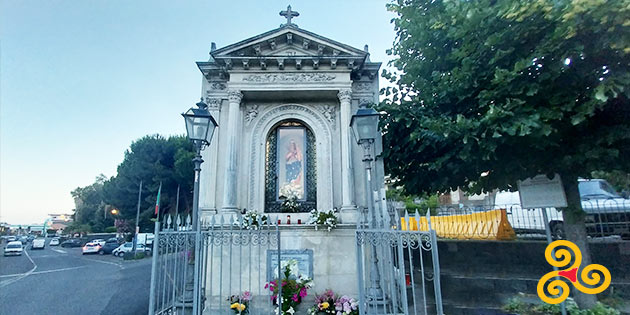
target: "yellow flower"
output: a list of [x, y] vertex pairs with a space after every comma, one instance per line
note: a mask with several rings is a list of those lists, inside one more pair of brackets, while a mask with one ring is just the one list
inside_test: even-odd
[[242, 312], [246, 309], [246, 305], [245, 304], [241, 304], [237, 302], [238, 303], [235, 303], [231, 304], [230, 308], [238, 310], [240, 312]]
[[326, 309], [330, 306], [328, 302], [322, 302], [320, 305], [322, 309]]

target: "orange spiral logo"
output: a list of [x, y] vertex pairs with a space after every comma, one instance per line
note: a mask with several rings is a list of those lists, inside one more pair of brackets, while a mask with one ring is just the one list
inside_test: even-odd
[[562, 268], [563, 270], [552, 271], [544, 275], [539, 281], [537, 287], [537, 292], [542, 301], [549, 304], [557, 304], [563, 302], [569, 296], [570, 290], [569, 285], [559, 277], [563, 277], [567, 279], [580, 291], [589, 294], [597, 294], [602, 292], [607, 289], [611, 282], [611, 274], [607, 268], [598, 264], [591, 264], [584, 267], [578, 275], [578, 273], [582, 258], [581, 250], [575, 244], [569, 241], [563, 240], [559, 240], [553, 242], [548, 245], [545, 251], [545, 257], [548, 263], [555, 267]]

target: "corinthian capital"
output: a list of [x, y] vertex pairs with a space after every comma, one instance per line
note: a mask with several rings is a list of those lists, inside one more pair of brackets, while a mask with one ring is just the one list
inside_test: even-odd
[[351, 101], [352, 93], [351, 89], [340, 89], [340, 90], [337, 95], [340, 101], [343, 102], [349, 102]]
[[243, 95], [239, 90], [232, 90], [228, 91], [228, 99], [230, 103], [240, 103], [242, 99]]

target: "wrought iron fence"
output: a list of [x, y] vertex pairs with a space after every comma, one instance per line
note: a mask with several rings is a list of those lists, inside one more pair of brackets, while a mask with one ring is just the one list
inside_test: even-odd
[[[545, 224], [548, 224], [553, 238], [560, 239], [565, 237], [563, 215], [561, 209], [551, 208], [544, 208], [524, 209], [518, 204], [499, 204], [501, 205], [471, 207], [447, 206], [431, 209], [433, 221], [433, 227], [437, 233], [438, 237], [461, 239], [490, 239], [509, 240], [517, 238], [545, 238]], [[597, 200], [582, 200], [582, 207], [586, 213], [585, 223], [588, 236], [593, 237], [619, 236], [624, 238], [630, 236], [630, 200], [601, 199]], [[407, 217], [410, 217], [411, 229], [427, 230], [426, 221], [414, 221], [414, 213], [408, 213], [403, 209], [396, 209], [395, 213], [401, 216], [400, 220], [404, 223]], [[546, 211], [547, 221], [544, 217], [543, 211]]]
[[[359, 218], [356, 231], [357, 253], [357, 270], [359, 274], [359, 309], [361, 314], [443, 314], [440, 280], [440, 270], [436, 231], [431, 228], [432, 219], [429, 213], [424, 218], [428, 223], [426, 231], [411, 228], [409, 216], [405, 222], [398, 216], [396, 211], [375, 193], [375, 214], [362, 213]], [[421, 216], [417, 212], [413, 218], [417, 222], [421, 221]]]
[[[281, 296], [281, 286], [277, 287], [279, 291], [275, 293], [265, 288], [265, 284], [277, 275], [267, 273], [267, 264], [274, 263], [281, 267], [280, 232], [277, 224], [269, 222], [255, 222], [247, 226], [236, 216], [217, 215], [202, 220], [197, 231], [193, 231], [189, 218], [183, 220], [179, 217], [173, 221], [169, 216], [161, 226], [156, 222], [153, 255], [150, 303], [149, 314], [230, 314], [235, 312], [230, 308], [234, 303], [246, 305], [248, 314], [272, 314], [276, 307], [282, 307], [282, 301], [278, 299], [273, 300], [272, 295]], [[276, 250], [276, 254], [272, 256], [267, 255], [269, 249]], [[279, 279], [281, 268], [277, 268]]]

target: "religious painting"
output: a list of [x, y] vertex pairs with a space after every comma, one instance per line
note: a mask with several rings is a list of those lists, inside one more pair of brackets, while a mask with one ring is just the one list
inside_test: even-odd
[[277, 160], [278, 164], [277, 168], [278, 172], [278, 199], [295, 197], [298, 200], [306, 200], [306, 171], [307, 167], [306, 150], [306, 131], [304, 127], [279, 127], [277, 130]]

